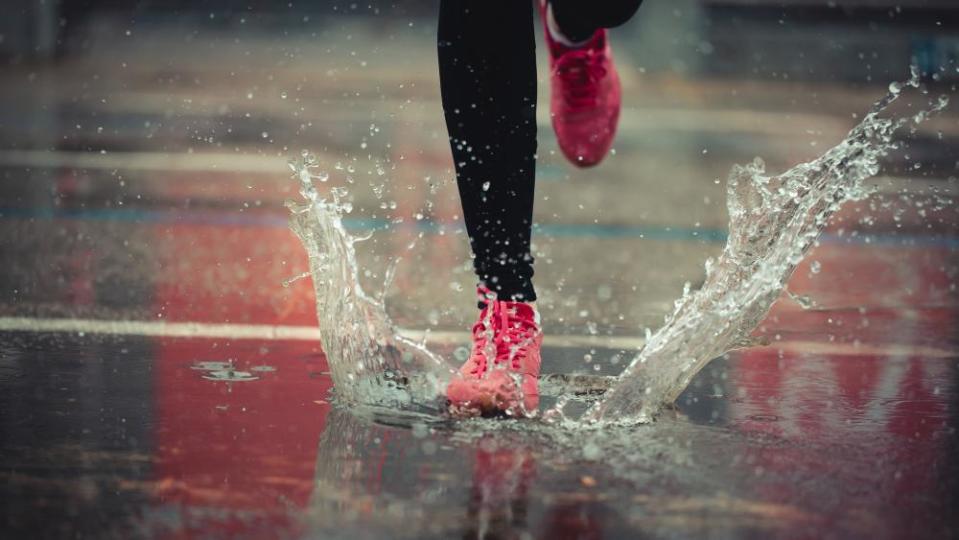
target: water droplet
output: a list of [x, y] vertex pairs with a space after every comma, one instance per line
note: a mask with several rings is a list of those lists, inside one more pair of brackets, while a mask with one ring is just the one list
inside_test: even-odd
[[597, 292], [597, 297], [602, 301], [609, 301], [612, 297], [612, 288], [608, 285], [603, 284], [598, 287]]
[[583, 448], [583, 457], [588, 460], [596, 460], [602, 457], [602, 451], [599, 446], [592, 442], [588, 442]]

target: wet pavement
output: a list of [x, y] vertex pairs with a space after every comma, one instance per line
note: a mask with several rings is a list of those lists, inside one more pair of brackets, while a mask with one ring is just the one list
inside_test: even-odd
[[[474, 536], [485, 530], [492, 537], [790, 537], [911, 537], [918, 531], [943, 538], [955, 534], [954, 506], [959, 492], [955, 425], [957, 365], [954, 355], [890, 354], [846, 348], [814, 352], [756, 347], [710, 364], [678, 402], [678, 409], [653, 425], [600, 431], [560, 429], [534, 421], [452, 422], [379, 411], [352, 411], [331, 406], [322, 353], [315, 343], [5, 333], [2, 337], [5, 526], [12, 532], [50, 537], [427, 537]], [[226, 362], [249, 374], [250, 380], [216, 381], [204, 377], [203, 362]], [[547, 349], [551, 367], [574, 368], [584, 351]]]
[[[304, 147], [315, 150], [341, 184], [351, 174], [355, 208], [346, 225], [379, 231], [359, 252], [371, 291], [378, 288], [391, 258], [404, 258], [386, 300], [396, 320], [449, 350], [463, 344], [472, 316], [471, 276], [439, 105], [430, 24], [376, 27], [351, 21], [325, 28], [319, 38], [208, 30], [183, 41], [163, 25], [135, 27], [136, 38], [92, 32], [87, 53], [46, 65], [16, 64], [0, 73], [0, 407], [0, 536], [15, 538], [313, 538], [954, 537], [959, 535], [959, 291], [959, 221], [955, 156], [959, 141], [956, 106], [902, 137], [906, 148], [888, 158], [871, 198], [845, 207], [789, 283], [789, 290], [756, 333], [755, 342], [709, 364], [668, 414], [652, 425], [602, 430], [546, 425], [542, 420], [457, 422], [380, 410], [349, 410], [335, 405], [307, 279], [283, 284], [306, 270], [306, 254], [287, 227], [283, 201], [297, 196], [284, 161]], [[723, 247], [725, 215], [723, 182], [730, 167], [761, 155], [773, 171], [813, 157], [841, 138], [886, 85], [688, 78], [623, 69], [626, 106], [615, 152], [600, 168], [577, 172], [561, 161], [542, 106], [535, 249], [546, 337], [545, 372], [614, 375], [669, 310], [686, 282], [701, 283], [704, 260]], [[956, 93], [946, 84], [930, 84], [931, 95]], [[618, 62], [631, 66], [627, 48]]]

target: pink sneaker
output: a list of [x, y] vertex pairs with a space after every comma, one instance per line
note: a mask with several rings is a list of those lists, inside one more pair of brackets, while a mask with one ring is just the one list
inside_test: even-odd
[[539, 315], [528, 303], [496, 300], [496, 295], [483, 287], [477, 290], [486, 305], [472, 329], [473, 343], [471, 355], [447, 387], [447, 395], [452, 413], [487, 416], [501, 414], [517, 417], [529, 416], [535, 413], [539, 403], [538, 380], [541, 362], [540, 351], [543, 336], [539, 323]]
[[540, 0], [540, 6], [549, 52], [551, 91], [551, 120], [560, 148], [569, 161], [580, 167], [593, 166], [600, 162], [611, 148], [618, 122], [621, 105], [621, 88], [605, 29], [599, 29], [582, 46], [571, 48], [553, 39], [546, 22], [546, 1]]

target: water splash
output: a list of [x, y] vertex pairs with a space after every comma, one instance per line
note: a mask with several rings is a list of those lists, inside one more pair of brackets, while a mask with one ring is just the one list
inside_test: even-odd
[[381, 295], [378, 299], [368, 295], [361, 287], [354, 244], [370, 237], [354, 237], [345, 230], [341, 217], [352, 209], [343, 188], [331, 188], [332, 201], [321, 198], [314, 185], [313, 180], [327, 181], [328, 175], [320, 170], [315, 156], [304, 151], [300, 158], [290, 162], [290, 166], [301, 187], [300, 192], [307, 204], [287, 203], [291, 212], [290, 225], [306, 249], [315, 292], [317, 313], [323, 349], [326, 355], [337, 398], [346, 402], [411, 409], [439, 410], [445, 405], [439, 397], [453, 370], [441, 357], [428, 350], [422, 345], [400, 335], [388, 316]]
[[[870, 192], [862, 182], [878, 173], [880, 159], [895, 147], [893, 132], [910, 122], [918, 122], [945, 107], [948, 102], [944, 96], [920, 115], [887, 118], [879, 117], [900, 95], [904, 84], [892, 83], [888, 93], [841, 142], [813, 161], [800, 164], [777, 176], [767, 176], [763, 161], [758, 158], [750, 165], [733, 167], [727, 185], [727, 204], [729, 216], [729, 236], [724, 250], [716, 260], [707, 260], [705, 284], [696, 292], [685, 291], [663, 326], [649, 336], [648, 341], [600, 402], [592, 406], [585, 418], [593, 422], [649, 421], [667, 404], [676, 400], [693, 378], [710, 360], [723, 354], [748, 337], [763, 319], [784, 288], [788, 279], [834, 213], [846, 202], [865, 198]], [[908, 86], [919, 87], [919, 72], [914, 68]]]
[[[886, 118], [880, 116], [899, 96], [904, 86], [918, 87], [918, 70], [913, 69], [910, 81], [890, 84], [889, 92], [841, 142], [816, 159], [796, 166], [777, 176], [767, 176], [762, 159], [732, 169], [726, 186], [730, 236], [720, 257], [706, 261], [706, 282], [698, 291], [685, 290], [665, 324], [654, 333], [647, 332], [647, 342], [620, 376], [611, 381], [603, 381], [591, 392], [606, 394], [588, 409], [584, 418], [591, 423], [648, 422], [680, 395], [694, 377], [710, 360], [751, 341], [750, 335], [783, 291], [786, 282], [834, 213], [847, 201], [862, 199], [869, 194], [862, 181], [878, 173], [880, 159], [896, 146], [892, 134], [909, 122], [918, 123], [947, 105], [946, 97], [916, 115]], [[332, 188], [332, 201], [320, 197], [312, 181], [328, 179], [312, 155], [306, 152], [290, 164], [307, 204], [289, 203], [291, 226], [308, 251], [322, 341], [338, 398], [354, 403], [438, 412], [444, 411], [443, 389], [454, 371], [450, 364], [424, 346], [400, 335], [386, 313], [382, 295], [373, 297], [365, 293], [360, 284], [354, 244], [369, 237], [353, 237], [343, 228], [342, 215], [352, 210], [344, 188]], [[562, 407], [575, 399], [570, 395], [560, 397], [558, 405], [544, 417], [569, 424]], [[395, 267], [386, 273], [388, 282]]]

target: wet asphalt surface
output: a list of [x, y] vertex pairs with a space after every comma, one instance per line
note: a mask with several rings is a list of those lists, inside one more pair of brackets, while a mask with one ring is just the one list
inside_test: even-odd
[[[297, 196], [283, 162], [306, 146], [328, 161], [356, 164], [355, 207], [348, 226], [381, 229], [359, 254], [373, 290], [392, 256], [405, 258], [387, 299], [392, 315], [403, 326], [462, 333], [472, 321], [471, 278], [445, 139], [428, 29], [374, 31], [362, 25], [330, 30], [329, 47], [304, 38], [245, 34], [239, 43], [219, 29], [186, 44], [161, 26], [125, 46], [99, 35], [87, 53], [45, 66], [15, 65], [0, 76], [0, 261], [0, 536], [7, 538], [638, 538], [864, 538], [953, 537], [959, 534], [959, 362], [955, 112], [948, 111], [904, 138], [908, 148], [889, 158], [872, 198], [846, 206], [790, 282], [789, 290], [814, 301], [809, 310], [784, 297], [757, 331], [757, 345], [730, 353], [707, 366], [671, 410], [652, 425], [600, 430], [546, 425], [542, 420], [458, 422], [337, 406], [319, 341], [243, 334], [250, 326], [308, 328], [316, 323], [309, 280], [281, 284], [306, 269], [305, 255], [287, 226], [283, 200]], [[631, 339], [661, 321], [685, 283], [701, 281], [703, 260], [721, 249], [725, 216], [722, 182], [730, 166], [761, 155], [775, 171], [812, 157], [837, 141], [885, 86], [653, 76], [623, 69], [626, 105], [616, 153], [598, 169], [575, 171], [561, 161], [542, 111], [536, 253], [547, 339], [544, 372], [613, 375], [629, 360]], [[217, 381], [203, 362], [226, 363], [251, 374], [248, 381]], [[188, 336], [163, 335], [166, 323], [203, 323]], [[43, 331], [41, 322], [80, 320], [79, 331]], [[383, 181], [370, 171], [378, 160], [391, 171]], [[412, 217], [427, 208], [426, 226]]]

